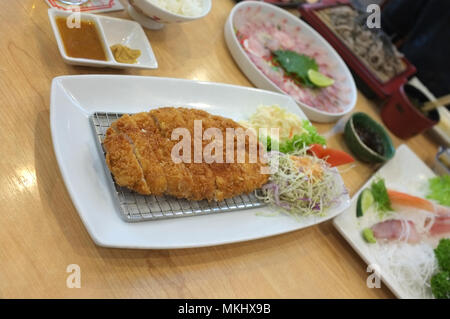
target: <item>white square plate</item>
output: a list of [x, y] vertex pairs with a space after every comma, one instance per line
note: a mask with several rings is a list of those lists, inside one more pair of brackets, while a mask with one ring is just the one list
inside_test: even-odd
[[[58, 17], [67, 17], [71, 15], [71, 12], [66, 12], [54, 9], [49, 9], [48, 12], [50, 22], [56, 39], [60, 53], [66, 63], [74, 65], [120, 68], [131, 68], [156, 69], [158, 65], [152, 49], [144, 31], [138, 23], [129, 20], [114, 18], [91, 14], [81, 13], [81, 19], [86, 20], [93, 21], [97, 24], [100, 38], [107, 56], [107, 61], [79, 58], [74, 58], [67, 55], [57, 26], [55, 20]], [[109, 47], [115, 44], [121, 44], [141, 51], [141, 55], [134, 64], [122, 63], [116, 62]]]
[[[372, 264], [377, 263], [371, 253], [371, 247], [363, 240], [356, 215], [356, 207], [357, 199], [362, 190], [368, 187], [377, 176], [385, 178], [386, 187], [418, 196], [424, 197], [425, 189], [428, 179], [435, 176], [431, 169], [425, 163], [421, 161], [413, 151], [405, 145], [402, 145], [397, 148], [395, 156], [380, 169], [353, 197], [349, 208], [343, 213], [333, 220], [333, 224], [354, 249], [363, 259], [368, 264]], [[387, 287], [399, 298], [418, 298], [418, 296], [412, 296], [401, 288], [398, 281], [388, 273], [384, 272], [380, 268], [380, 274]]]
[[207, 246], [250, 240], [288, 232], [316, 224], [334, 217], [349, 206], [349, 195], [343, 195], [339, 204], [329, 210], [326, 217], [303, 218], [299, 222], [293, 218], [283, 214], [272, 217], [259, 216], [255, 213], [270, 214], [274, 210], [269, 206], [233, 212], [134, 223], [126, 223], [120, 218], [109, 180], [104, 168], [104, 159], [99, 153], [93, 131], [89, 122], [89, 116], [95, 112], [135, 113], [162, 106], [183, 106], [202, 109], [211, 113], [239, 120], [247, 119], [260, 104], [270, 105], [277, 104], [298, 115], [302, 118], [306, 118], [293, 99], [285, 95], [256, 89], [229, 85], [168, 78], [104, 75], [59, 76], [52, 81], [50, 114], [51, 130], [55, 153], [66, 186], [76, 208], [90, 235], [98, 245], [112, 247], [143, 248], [181, 248]]

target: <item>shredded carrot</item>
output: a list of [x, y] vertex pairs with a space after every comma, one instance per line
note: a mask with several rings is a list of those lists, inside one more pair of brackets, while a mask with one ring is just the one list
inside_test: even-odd
[[317, 163], [313, 161], [311, 157], [303, 156], [297, 156], [291, 155], [290, 157], [291, 159], [294, 163], [297, 168], [302, 168], [309, 177], [312, 177], [320, 179], [322, 178], [324, 172], [322, 167]]

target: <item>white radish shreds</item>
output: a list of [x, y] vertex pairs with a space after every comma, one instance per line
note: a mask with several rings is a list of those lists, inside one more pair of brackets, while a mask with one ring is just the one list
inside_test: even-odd
[[203, 11], [202, 2], [201, 0], [148, 0], [152, 3], [161, 8], [171, 12], [177, 14], [185, 16], [197, 16], [201, 15]]
[[433, 249], [429, 244], [423, 243], [413, 245], [401, 242], [399, 243], [378, 243], [370, 246], [370, 251], [380, 269], [381, 274], [386, 277], [390, 281], [396, 282], [403, 293], [411, 298], [433, 298], [430, 286], [430, 281], [432, 276], [438, 269], [437, 261]]

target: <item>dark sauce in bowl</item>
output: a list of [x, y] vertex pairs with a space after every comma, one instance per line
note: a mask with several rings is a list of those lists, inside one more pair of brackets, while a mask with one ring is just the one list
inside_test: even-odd
[[377, 153], [383, 156], [385, 152], [382, 139], [380, 136], [373, 131], [366, 127], [364, 127], [360, 125], [356, 122], [354, 122], [354, 127], [357, 134], [363, 143], [365, 145], [372, 150]]

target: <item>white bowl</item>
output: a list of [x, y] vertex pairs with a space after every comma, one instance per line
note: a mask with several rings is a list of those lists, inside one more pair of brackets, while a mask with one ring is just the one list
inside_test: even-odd
[[129, 0], [128, 12], [131, 17], [138, 22], [143, 26], [149, 29], [156, 30], [161, 29], [165, 24], [172, 23], [177, 23], [186, 22], [194, 20], [199, 19], [207, 15], [211, 9], [211, 0], [202, 0], [203, 10], [201, 14], [197, 16], [187, 16], [176, 14], [159, 7], [148, 0]]
[[301, 33], [323, 49], [333, 62], [336, 69], [335, 73], [339, 74], [345, 80], [338, 82], [349, 91], [345, 99], [349, 102], [344, 104], [343, 111], [337, 113], [333, 113], [320, 110], [297, 100], [296, 101], [310, 120], [318, 122], [333, 122], [352, 111], [355, 106], [357, 93], [353, 77], [346, 65], [337, 53], [325, 39], [308, 25], [297, 17], [284, 10], [273, 5], [262, 2], [252, 1], [246, 1], [240, 3], [233, 8], [229, 16], [225, 25], [225, 37], [227, 45], [233, 57], [240, 68], [248, 78], [256, 87], [279, 92], [287, 94], [271, 80], [256, 66], [243, 49], [236, 36], [235, 30], [240, 27], [242, 22], [247, 22], [248, 18], [243, 18], [245, 14], [251, 14], [252, 18], [260, 14], [264, 21], [271, 21], [280, 23], [284, 23], [291, 28], [300, 28], [297, 32]]

